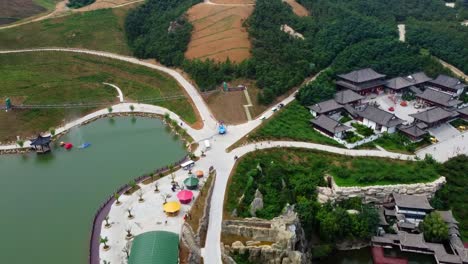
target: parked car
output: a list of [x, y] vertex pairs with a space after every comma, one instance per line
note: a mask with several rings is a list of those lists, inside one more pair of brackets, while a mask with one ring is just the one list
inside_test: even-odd
[[275, 112], [279, 109], [277, 107], [273, 107], [272, 110], [274, 112]]
[[281, 103], [277, 106], [279, 109], [284, 107], [284, 105], [285, 104]]
[[260, 118], [260, 120], [265, 120], [266, 118], [265, 114], [264, 116], [263, 114]]

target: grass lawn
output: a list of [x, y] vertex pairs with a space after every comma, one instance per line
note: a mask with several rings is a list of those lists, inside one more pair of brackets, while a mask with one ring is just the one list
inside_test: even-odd
[[[365, 157], [351, 157], [313, 150], [279, 148], [254, 152], [242, 157], [231, 177], [227, 192], [226, 205], [227, 214], [237, 208], [238, 215], [242, 217], [249, 216], [249, 206], [254, 197], [255, 190], [258, 188], [263, 195], [264, 209], [260, 210], [258, 216], [268, 218], [277, 216], [287, 203], [294, 204], [297, 197], [309, 195], [315, 193], [316, 186], [325, 186], [324, 178], [326, 174], [332, 175], [339, 186], [361, 186], [418, 183], [433, 181], [439, 177], [438, 169], [440, 165], [429, 159], [422, 161], [404, 161], [381, 158]], [[238, 197], [244, 197], [240, 203]], [[262, 168], [261, 172], [258, 167]]]
[[51, 10], [55, 9], [56, 4], [61, 1], [59, 0], [33, 0], [33, 2], [47, 9], [47, 10]]
[[[114, 88], [101, 84], [105, 81], [116, 85], [122, 89], [125, 99], [129, 101], [137, 101], [141, 99], [183, 94], [182, 90], [174, 79], [163, 73], [140, 66], [96, 56], [61, 52], [43, 52], [38, 53], [4, 54], [0, 55], [0, 97], [2, 104], [5, 97], [10, 97], [13, 104], [58, 104], [86, 102], [90, 103], [97, 102], [109, 104], [117, 102], [117, 93]], [[51, 110], [16, 110], [8, 113], [0, 112], [0, 123], [5, 124], [0, 131], [0, 141], [13, 140], [19, 135], [25, 137], [57, 126], [65, 120], [76, 118], [95, 109], [53, 109]], [[196, 123], [196, 117], [190, 103], [186, 98], [154, 103], [172, 110], [189, 123]]]
[[10, 29], [0, 30], [0, 49], [14, 49], [38, 47], [65, 47], [82, 48], [106, 51], [127, 55], [131, 54], [127, 44], [124, 29], [124, 19], [129, 10], [134, 4], [120, 8], [112, 9], [104, 9], [87, 12], [82, 12], [57, 18], [49, 19], [24, 25]]
[[297, 101], [293, 101], [291, 104], [282, 109], [269, 120], [266, 121], [262, 126], [249, 136], [250, 139], [255, 141], [266, 140], [285, 140], [304, 141], [335, 146], [341, 147], [341, 145], [332, 139], [323, 135], [312, 128], [310, 121], [313, 117], [307, 109], [299, 104]]
[[427, 137], [422, 140], [418, 142], [413, 142], [409, 140], [409, 138], [397, 132], [392, 134], [386, 134], [373, 142], [374, 144], [379, 146], [383, 148], [388, 151], [401, 153], [406, 154], [413, 154], [418, 149], [430, 145], [430, 139]]

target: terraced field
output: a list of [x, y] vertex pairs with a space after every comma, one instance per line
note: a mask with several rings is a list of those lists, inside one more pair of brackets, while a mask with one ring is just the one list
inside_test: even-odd
[[310, 15], [309, 11], [295, 0], [282, 0], [291, 6], [293, 10], [293, 12], [297, 15], [302, 17], [304, 16], [308, 16]]
[[[189, 19], [194, 26], [192, 37], [185, 55], [188, 59], [212, 59], [216, 61], [225, 61], [228, 57], [231, 61], [240, 62], [251, 56], [250, 52], [251, 46], [248, 36], [247, 28], [243, 27], [243, 22], [250, 16], [253, 11], [254, 5], [238, 6], [225, 6], [213, 4], [203, 3], [195, 6], [188, 11], [188, 15]], [[232, 1], [220, 0], [212, 3], [242, 3], [246, 1]]]

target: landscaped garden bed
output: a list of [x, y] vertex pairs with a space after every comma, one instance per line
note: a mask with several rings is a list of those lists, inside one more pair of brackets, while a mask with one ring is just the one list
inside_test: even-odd
[[460, 131], [463, 131], [461, 132], [468, 130], [468, 121], [458, 118], [460, 119], [453, 120], [455, 121], [450, 122], [451, 125]]
[[374, 135], [374, 131], [370, 128], [364, 125], [357, 123], [352, 123], [351, 125], [355, 128], [357, 133], [365, 137], [368, 137]]
[[343, 146], [334, 140], [320, 133], [312, 128], [310, 121], [313, 117], [307, 109], [299, 104], [297, 101], [293, 101], [290, 105], [280, 110], [280, 112], [275, 115], [258, 129], [249, 136], [249, 141], [276, 140], [283, 140], [304, 141], [322, 144], [342, 147]]
[[415, 142], [412, 141], [407, 137], [397, 132], [397, 133], [390, 134], [386, 133], [381, 137], [374, 141], [374, 144], [379, 146], [383, 148], [388, 151], [397, 152], [405, 154], [412, 154], [418, 149], [422, 148], [431, 144], [429, 136], [424, 137], [421, 141]]

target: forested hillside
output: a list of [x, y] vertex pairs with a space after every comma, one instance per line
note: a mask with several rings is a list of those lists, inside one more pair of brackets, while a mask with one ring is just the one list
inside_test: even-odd
[[[397, 40], [397, 23], [410, 21], [413, 23], [456, 23], [456, 11], [445, 7], [442, 1], [432, 0], [414, 0], [402, 1], [366, 0], [362, 1], [354, 0], [349, 1], [335, 0], [300, 0], [301, 4], [309, 8], [320, 24], [321, 30], [315, 35], [314, 52], [315, 62], [322, 68], [329, 64], [330, 68], [326, 75], [309, 84], [301, 89], [297, 97], [303, 105], [309, 105], [332, 97], [335, 91], [333, 81], [336, 75], [361, 68], [370, 67], [390, 77], [394, 77], [408, 74], [419, 71], [424, 71], [429, 75], [433, 77], [440, 73], [450, 73], [428, 54], [420, 51], [426, 45], [408, 45]], [[451, 47], [442, 47], [446, 50], [457, 51], [462, 54], [464, 50], [461, 37], [454, 37], [449, 43], [455, 42]], [[466, 61], [467, 56], [447, 61], [458, 62]], [[413, 39], [410, 32], [406, 39]], [[442, 20], [446, 22], [435, 22], [431, 20]], [[424, 20], [424, 22], [416, 22], [416, 19]], [[423, 40], [423, 37], [415, 39]], [[443, 53], [439, 51], [435, 55]]]
[[468, 27], [460, 25], [459, 23], [445, 22], [423, 22], [415, 20], [410, 20], [407, 26], [407, 41], [414, 46], [428, 49], [430, 53], [454, 65], [464, 72], [468, 74]]
[[181, 65], [184, 59], [184, 53], [190, 40], [190, 35], [192, 27], [185, 17], [184, 14], [191, 6], [203, 0], [173, 0], [169, 1], [149, 0], [145, 4], [129, 13], [125, 25], [127, 37], [130, 45], [136, 56], [142, 58], [155, 58], [164, 64], [170, 66]]
[[[171, 66], [180, 66], [194, 79], [202, 91], [214, 89], [223, 82], [242, 77], [256, 80], [257, 84], [262, 90], [257, 99], [260, 103], [267, 104], [299, 84], [308, 76], [328, 67], [331, 67], [328, 75], [315, 81], [321, 85], [312, 84], [302, 89], [298, 97], [303, 105], [332, 96], [334, 89], [332, 83], [335, 74], [353, 70], [364, 67], [371, 67], [391, 77], [422, 70], [432, 76], [444, 71], [440, 64], [431, 58], [429, 54], [421, 52], [421, 48], [427, 49], [433, 54], [467, 71], [467, 35], [468, 28], [456, 25], [463, 10], [459, 8], [453, 9], [445, 7], [443, 2], [438, 0], [409, 0], [405, 1], [391, 0], [301, 0], [297, 1], [312, 12], [310, 17], [297, 17], [288, 5], [279, 0], [257, 0], [254, 12], [244, 24], [247, 28], [252, 42], [252, 58], [237, 65], [228, 61], [221, 63], [208, 60], [188, 60], [184, 58], [192, 27], [183, 14], [193, 5], [202, 0], [184, 0], [164, 1], [150, 0], [129, 15], [126, 22], [126, 31], [130, 45], [135, 55], [141, 58], [155, 58], [164, 64]], [[403, 22], [408, 24], [408, 44], [397, 41], [398, 34], [396, 25]], [[302, 35], [304, 39], [294, 37], [282, 31], [281, 26], [286, 24]]]

